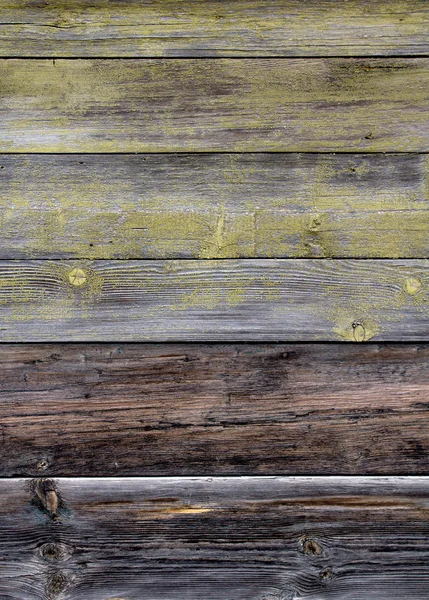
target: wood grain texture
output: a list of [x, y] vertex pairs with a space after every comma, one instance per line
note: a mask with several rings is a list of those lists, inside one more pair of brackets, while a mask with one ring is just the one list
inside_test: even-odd
[[429, 262], [425, 260], [383, 260], [244, 259], [209, 261], [0, 261], [0, 337], [4, 342], [59, 341], [323, 341], [329, 340], [366, 341], [426, 341], [429, 309]]
[[268, 3], [262, 0], [198, 1], [155, 0], [142, 2], [138, 0], [76, 0], [71, 4], [66, 0], [47, 2], [43, 0], [3, 0], [0, 27], [0, 56], [45, 57], [75, 56], [134, 57], [157, 56], [289, 56], [378, 55], [429, 54], [428, 35], [429, 15], [426, 0], [355, 0], [335, 3], [331, 0], [275, 0]]
[[33, 482], [33, 493], [29, 481], [0, 480], [0, 544], [8, 559], [0, 562], [0, 595], [5, 600], [120, 600], [231, 600], [365, 600], [369, 598], [381, 600], [426, 600], [429, 581], [429, 541], [428, 504], [429, 482], [427, 477], [389, 478], [362, 477], [350, 478], [285, 477], [269, 478], [232, 478], [65, 479]]
[[142, 60], [0, 60], [0, 122], [0, 152], [147, 152], [258, 151], [417, 152], [429, 150], [429, 58], [333, 59], [280, 59]]
[[0, 155], [0, 259], [47, 258], [126, 259], [159, 258], [346, 257], [412, 258], [429, 256], [429, 164], [427, 154], [289, 154], [264, 153], [258, 154], [34, 155]]
[[429, 347], [425, 345], [332, 344], [212, 345], [186, 344], [53, 344], [19, 345], [2, 344], [0, 348], [0, 418], [2, 438], [0, 449], [0, 476], [145, 476], [279, 474], [426, 474], [429, 466], [429, 437], [427, 431], [429, 376]]

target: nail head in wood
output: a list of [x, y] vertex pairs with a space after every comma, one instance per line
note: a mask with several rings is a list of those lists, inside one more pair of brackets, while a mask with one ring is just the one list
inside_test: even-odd
[[70, 284], [79, 287], [83, 286], [87, 281], [87, 276], [84, 270], [80, 268], [73, 268], [70, 272], [68, 276], [68, 277]]
[[420, 280], [416, 278], [412, 277], [411, 277], [406, 280], [405, 285], [405, 290], [409, 295], [413, 296], [417, 294], [421, 290], [422, 284]]

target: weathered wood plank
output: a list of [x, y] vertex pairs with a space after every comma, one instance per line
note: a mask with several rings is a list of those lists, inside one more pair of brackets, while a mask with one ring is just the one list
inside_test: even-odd
[[184, 2], [169, 0], [156, 0], [144, 3], [139, 0], [80, 0], [71, 4], [66, 0], [47, 3], [43, 0], [3, 0], [0, 27], [0, 56], [40, 57], [81, 56], [127, 57], [148, 56], [301, 56], [429, 54], [428, 36], [429, 12], [426, 0], [370, 0], [354, 0], [346, 2], [334, 2], [330, 0], [275, 0], [268, 3], [261, 0], [205, 1], [188, 0]]
[[381, 341], [426, 341], [429, 310], [429, 260], [391, 260], [243, 259], [210, 261], [5, 261], [0, 261], [0, 340], [13, 342], [50, 341], [311, 341], [343, 340], [360, 342], [371, 339]]
[[427, 155], [419, 154], [244, 154], [49, 155], [0, 155], [0, 258], [86, 258], [91, 259], [283, 257], [336, 257], [425, 258], [429, 256], [429, 164]]
[[0, 121], [0, 152], [129, 152], [258, 151], [327, 151], [416, 152], [429, 150], [429, 58], [406, 59], [297, 59], [129, 60], [0, 60]]
[[16, 476], [207, 475], [282, 474], [426, 474], [429, 466], [429, 437], [427, 431], [429, 376], [429, 345], [328, 344], [230, 345], [167, 344], [75, 345], [66, 344], [18, 345], [2, 344], [0, 348], [0, 419], [2, 435], [0, 450], [0, 476]]
[[76, 600], [122, 599], [133, 600], [286, 600], [364, 600], [376, 598], [380, 600], [426, 600], [429, 576], [428, 478], [318, 477], [243, 478], [88, 479], [40, 480], [32, 484], [12, 479], [0, 481], [0, 546], [7, 559], [0, 562], [0, 595], [5, 600], [71, 599]]

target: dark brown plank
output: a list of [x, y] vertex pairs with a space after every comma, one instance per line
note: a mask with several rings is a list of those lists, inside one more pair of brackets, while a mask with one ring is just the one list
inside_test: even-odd
[[423, 0], [402, 1], [398, 0], [349, 0], [345, 2], [335, 2], [331, 0], [271, 0], [267, 2], [260, 0], [198, 1], [153, 0], [149, 2], [138, 0], [81, 0], [71, 3], [67, 0], [57, 0], [53, 3], [42, 0], [3, 0], [0, 27], [0, 56], [46, 57], [75, 56], [133, 57], [142, 56], [280, 56], [383, 55], [429, 54], [428, 30], [429, 20], [427, 3]]
[[0, 155], [0, 259], [43, 258], [76, 258], [80, 259], [322, 257], [427, 258], [429, 254], [429, 217], [428, 156], [421, 154], [260, 154], [39, 155]]
[[429, 152], [429, 58], [333, 59], [239, 59], [187, 60], [173, 59], [109, 60], [0, 60], [0, 123], [0, 152], [73, 152], [212, 152], [216, 151], [339, 152]]
[[32, 483], [13, 479], [0, 481], [0, 547], [5, 558], [0, 563], [0, 594], [3, 600], [123, 600], [315, 600], [409, 600], [426, 600], [429, 581], [429, 534], [428, 511], [429, 481], [427, 477], [389, 478], [320, 478], [314, 477], [251, 478], [84, 479], [46, 480]]
[[425, 260], [396, 260], [239, 259], [233, 260], [121, 261], [0, 261], [0, 340], [5, 342], [82, 341], [317, 341], [342, 340], [356, 342], [369, 341], [427, 341], [429, 308], [429, 262]]
[[279, 474], [426, 474], [429, 466], [429, 438], [427, 430], [429, 379], [429, 345], [379, 345], [303, 344], [257, 345], [135, 344], [107, 345], [85, 344], [4, 345], [0, 347], [0, 419], [2, 435], [0, 450], [0, 476], [32, 476], [45, 474], [57, 476]]

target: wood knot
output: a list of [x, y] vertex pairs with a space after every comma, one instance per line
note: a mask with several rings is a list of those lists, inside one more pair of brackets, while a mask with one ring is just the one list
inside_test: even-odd
[[301, 544], [302, 550], [305, 554], [315, 556], [319, 556], [323, 554], [323, 550], [320, 544], [314, 539], [305, 537], [300, 540]]
[[61, 594], [66, 591], [72, 581], [72, 577], [67, 573], [60, 571], [52, 571], [47, 574], [46, 584], [45, 587], [47, 599], [52, 600], [56, 598]]
[[59, 498], [56, 489], [56, 485], [54, 481], [50, 479], [38, 479], [33, 482], [34, 493], [43, 510], [49, 514], [53, 521], [59, 520], [58, 510], [59, 508]]
[[331, 569], [330, 568], [326, 568], [319, 573], [319, 577], [322, 583], [327, 584], [329, 584], [331, 581], [333, 577], [333, 573]]
[[69, 559], [73, 552], [72, 548], [65, 544], [56, 542], [52, 542], [50, 543], [46, 543], [41, 546], [39, 550], [41, 557], [45, 560], [49, 562], [63, 562]]
[[49, 465], [48, 461], [46, 459], [42, 459], [37, 463], [36, 468], [36, 470], [39, 471], [45, 471], [47, 468], [48, 470]]
[[366, 331], [364, 326], [358, 321], [356, 321], [352, 323], [353, 333], [353, 337], [356, 342], [362, 342], [365, 340], [366, 336]]
[[68, 276], [68, 279], [71, 285], [79, 287], [83, 286], [87, 281], [88, 278], [86, 272], [81, 268], [74, 268], [69, 272]]

